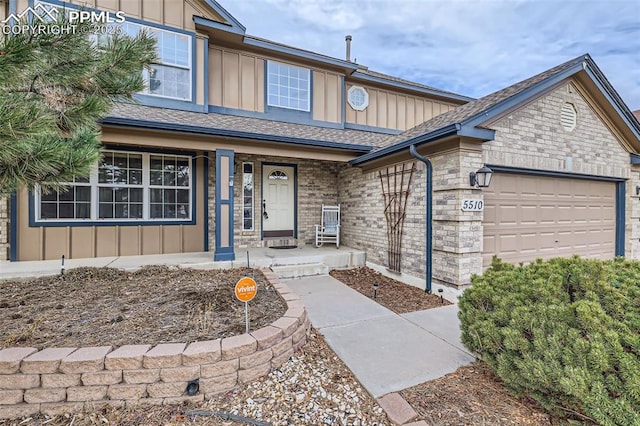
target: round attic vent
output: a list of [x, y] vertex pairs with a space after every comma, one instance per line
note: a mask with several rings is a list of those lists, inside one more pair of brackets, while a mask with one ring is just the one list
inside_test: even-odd
[[363, 111], [368, 106], [369, 100], [368, 93], [363, 87], [359, 86], [352, 86], [348, 91], [348, 100], [349, 104], [354, 110], [359, 111]]
[[577, 113], [574, 105], [568, 102], [562, 106], [561, 113], [561, 117], [560, 115], [562, 125], [565, 130], [570, 132], [575, 129], [577, 120]]

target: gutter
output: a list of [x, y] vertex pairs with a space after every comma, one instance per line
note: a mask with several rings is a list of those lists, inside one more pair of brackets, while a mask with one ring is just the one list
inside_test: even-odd
[[432, 293], [432, 191], [432, 165], [429, 159], [419, 154], [418, 153], [413, 143], [409, 148], [411, 156], [426, 164], [426, 186], [425, 203], [426, 211], [425, 234], [426, 243], [425, 252], [425, 281], [426, 279], [425, 290], [426, 293]]
[[357, 166], [385, 156], [398, 153], [408, 148], [413, 145], [421, 144], [435, 141], [444, 137], [456, 135], [461, 128], [462, 128], [460, 124], [454, 123], [431, 132], [414, 137], [396, 144], [393, 144], [384, 148], [361, 156], [349, 162], [351, 166]]

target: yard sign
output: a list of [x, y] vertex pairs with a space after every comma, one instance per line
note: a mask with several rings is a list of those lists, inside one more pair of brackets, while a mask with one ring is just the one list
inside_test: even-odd
[[236, 298], [245, 304], [245, 311], [246, 333], [249, 333], [248, 302], [252, 300], [255, 296], [257, 292], [257, 285], [254, 279], [247, 277], [243, 277], [236, 283], [235, 288], [235, 294]]

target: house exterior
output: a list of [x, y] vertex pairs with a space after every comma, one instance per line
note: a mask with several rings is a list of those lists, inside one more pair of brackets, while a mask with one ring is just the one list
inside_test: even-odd
[[[95, 0], [66, 3], [48, 0], [45, 7], [76, 7], [81, 3], [99, 11], [126, 12], [125, 31], [133, 33], [146, 26], [157, 34], [160, 61], [147, 76], [149, 87], [130, 104], [119, 104], [101, 124], [105, 156], [90, 178], [69, 183], [69, 192], [44, 195], [22, 191], [0, 204], [0, 258], [13, 261], [211, 251], [214, 261], [232, 260], [243, 248], [313, 243], [314, 225], [320, 223], [321, 203], [342, 205], [341, 243], [367, 252], [367, 261], [419, 280], [461, 289], [497, 255], [512, 262], [576, 254], [594, 257], [640, 257], [640, 205], [636, 191], [640, 178], [640, 124], [587, 54], [478, 100], [375, 72], [358, 64], [254, 37], [218, 3], [212, 0]], [[482, 189], [470, 185], [469, 175], [486, 165], [494, 171], [490, 187]], [[26, 0], [5, 0], [0, 14], [16, 13], [34, 4]], [[426, 156], [432, 165], [430, 180], [423, 160]]]

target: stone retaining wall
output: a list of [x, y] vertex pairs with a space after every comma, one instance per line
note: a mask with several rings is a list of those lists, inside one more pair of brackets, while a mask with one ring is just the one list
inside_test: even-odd
[[[0, 418], [18, 418], [40, 412], [51, 416], [69, 412], [89, 411], [107, 405], [114, 407], [145, 405], [173, 404], [188, 401], [199, 401], [248, 383], [268, 373], [285, 362], [305, 343], [310, 324], [304, 306], [298, 297], [269, 270], [262, 270], [265, 276], [287, 302], [289, 308], [282, 317], [270, 325], [249, 333], [222, 339], [190, 343], [173, 343], [153, 345], [129, 345], [116, 348], [109, 346], [78, 348], [49, 348], [39, 351], [34, 348], [7, 348], [0, 351]], [[199, 392], [194, 396], [186, 396], [188, 382], [199, 380]]]

